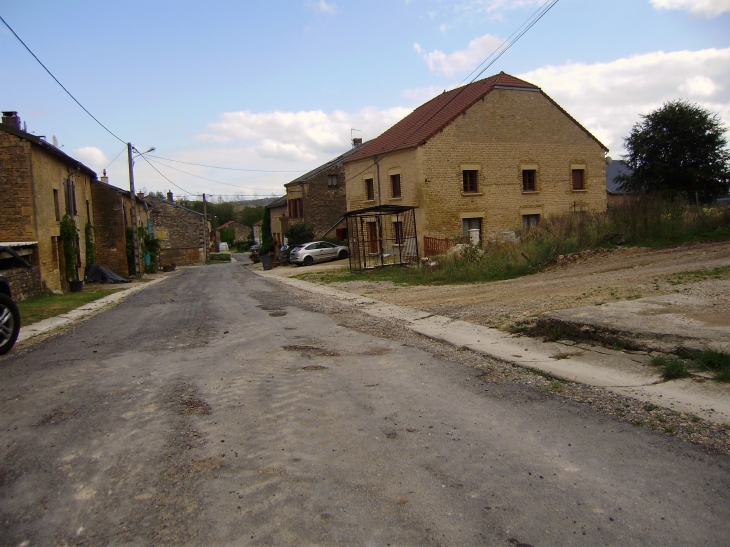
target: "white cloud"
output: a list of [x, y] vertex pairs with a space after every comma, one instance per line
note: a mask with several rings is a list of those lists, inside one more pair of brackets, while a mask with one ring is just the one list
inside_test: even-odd
[[307, 4], [308, 7], [313, 10], [322, 13], [335, 14], [338, 10], [338, 6], [331, 2], [329, 3], [323, 0], [314, 1], [310, 0]]
[[613, 151], [614, 157], [623, 151], [623, 139], [642, 114], [647, 114], [669, 100], [686, 99], [719, 114], [726, 125], [730, 126], [730, 48], [693, 51], [657, 52], [620, 59], [607, 63], [586, 64], [573, 62], [558, 66], [547, 66], [518, 76], [539, 86], [607, 146]]
[[487, 34], [471, 41], [466, 49], [447, 54], [439, 50], [434, 50], [426, 53], [418, 43], [414, 44], [414, 49], [426, 62], [430, 70], [450, 77], [460, 73], [464, 73], [472, 70], [502, 44], [503, 40], [499, 37]]
[[340, 153], [348, 148], [351, 128], [359, 129], [365, 140], [373, 138], [408, 114], [411, 110], [401, 107], [382, 110], [371, 106], [353, 114], [339, 110], [328, 113], [320, 110], [295, 112], [279, 111], [256, 113], [249, 111], [228, 112], [220, 115], [219, 121], [209, 124], [209, 132], [195, 136], [196, 140], [204, 142], [229, 143], [233, 145], [243, 145], [260, 158], [273, 158], [284, 161], [304, 161], [327, 160], [334, 154]]
[[730, 0], [651, 0], [651, 4], [657, 9], [676, 10], [684, 10], [696, 15], [708, 17], [715, 17], [725, 12], [730, 11]]
[[450, 88], [451, 87], [435, 86], [429, 86], [421, 88], [412, 88], [401, 90], [401, 96], [410, 102], [419, 105], [424, 103]]
[[466, 14], [485, 13], [491, 15], [500, 13], [509, 10], [518, 9], [535, 5], [544, 5], [548, 0], [467, 0], [456, 4], [454, 8], [457, 13]]
[[80, 160], [81, 162], [95, 170], [103, 169], [108, 164], [108, 160], [103, 151], [98, 148], [91, 146], [86, 146], [73, 150], [73, 158]]

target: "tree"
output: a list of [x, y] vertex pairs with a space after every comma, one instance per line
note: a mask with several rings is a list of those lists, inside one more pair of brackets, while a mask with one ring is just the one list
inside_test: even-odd
[[313, 241], [315, 237], [315, 231], [313, 225], [303, 222], [298, 222], [291, 225], [290, 226], [285, 235], [287, 238], [288, 244], [290, 247]]
[[666, 103], [660, 108], [642, 117], [643, 121], [634, 125], [629, 136], [624, 141], [628, 154], [625, 162], [634, 173], [619, 177], [622, 190], [637, 192], [660, 192], [671, 195], [683, 195], [692, 202], [697, 198], [706, 203], [716, 197], [726, 195], [730, 187], [730, 153], [727, 148], [726, 128], [717, 115], [695, 104], [682, 100]]
[[265, 211], [266, 211], [264, 206], [246, 206], [241, 210], [240, 215], [240, 223], [252, 229], [254, 223], [258, 222], [259, 220], [263, 220]]
[[261, 230], [261, 247], [259, 251], [260, 255], [264, 255], [274, 250], [273, 238], [271, 228], [271, 224], [270, 215], [267, 211], [264, 216], [262, 225]]

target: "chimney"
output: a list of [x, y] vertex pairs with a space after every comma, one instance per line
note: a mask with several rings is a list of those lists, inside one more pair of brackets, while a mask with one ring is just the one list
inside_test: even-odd
[[145, 196], [144, 192], [140, 191], [138, 191], [137, 194], [136, 193], [138, 199], [143, 199]]
[[352, 141], [352, 147], [355, 148], [362, 145], [362, 138], [353, 138]]
[[100, 181], [107, 184], [109, 183], [109, 179], [107, 175], [106, 168], [105, 170], [104, 168], [102, 178], [101, 176]]
[[15, 129], [20, 130], [21, 128], [20, 119], [17, 114], [17, 111], [2, 111], [2, 124], [9, 126]]
[[167, 192], [167, 197], [168, 201], [174, 201], [173, 197], [173, 193], [170, 191]]

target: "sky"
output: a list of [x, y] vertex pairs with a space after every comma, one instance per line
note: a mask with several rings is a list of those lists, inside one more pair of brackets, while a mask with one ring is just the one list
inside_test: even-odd
[[[134, 161], [136, 188], [218, 200], [283, 195], [286, 182], [350, 149], [351, 136], [371, 140], [438, 93], [468, 81], [469, 74], [544, 4], [545, 0], [274, 0], [263, 2], [176, 0], [101, 2], [96, 0], [0, 0], [0, 15], [53, 74], [114, 136], [101, 127], [64, 92], [5, 26], [0, 23], [0, 110], [16, 110], [30, 133], [56, 139], [63, 151], [101, 174], [106, 167], [112, 185], [129, 188], [125, 142], [143, 152], [153, 146], [156, 150]], [[623, 140], [637, 121], [669, 100], [685, 99], [715, 112], [730, 128], [730, 0], [559, 0], [541, 20], [483, 73], [482, 78], [503, 71], [538, 85], [609, 148], [612, 159], [624, 155]]]

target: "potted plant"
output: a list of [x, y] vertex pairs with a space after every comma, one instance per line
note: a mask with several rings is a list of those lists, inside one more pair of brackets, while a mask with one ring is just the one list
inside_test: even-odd
[[164, 263], [162, 269], [163, 267], [163, 272], [170, 272], [175, 271], [176, 267], [176, 263], [172, 262], [168, 262], [170, 263]]
[[66, 213], [60, 222], [60, 237], [63, 244], [63, 249], [65, 261], [65, 274], [71, 292], [81, 292], [83, 289], [83, 281], [79, 279], [78, 269], [80, 266], [78, 262], [78, 230], [72, 218]]

